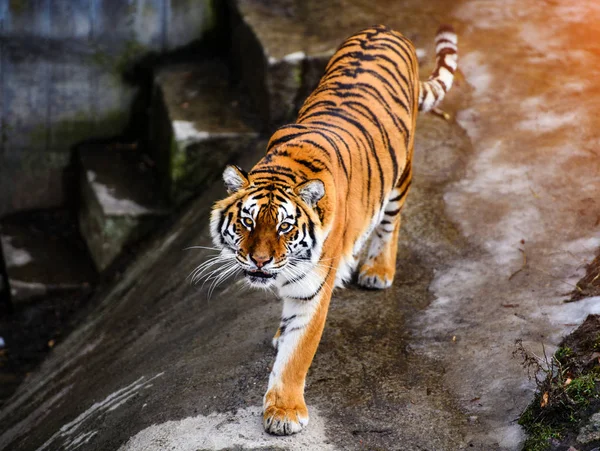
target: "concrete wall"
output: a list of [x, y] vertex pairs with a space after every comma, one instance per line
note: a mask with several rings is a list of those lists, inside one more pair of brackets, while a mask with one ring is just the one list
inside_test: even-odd
[[63, 181], [65, 168], [69, 163], [72, 146], [83, 139], [118, 135], [128, 121], [132, 102], [137, 88], [125, 82], [122, 75], [125, 68], [138, 58], [150, 52], [164, 52], [184, 45], [201, 37], [214, 24], [213, 0], [0, 0], [0, 216], [15, 210], [49, 207], [63, 203], [67, 195]]

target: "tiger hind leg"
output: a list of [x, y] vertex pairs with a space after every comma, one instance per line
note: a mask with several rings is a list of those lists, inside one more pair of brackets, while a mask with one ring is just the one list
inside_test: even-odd
[[381, 221], [373, 231], [368, 249], [359, 268], [357, 283], [364, 288], [375, 289], [384, 289], [390, 287], [393, 281], [396, 269], [397, 245], [401, 220], [400, 213], [406, 199], [410, 186], [410, 167], [405, 173], [395, 189], [391, 192]]

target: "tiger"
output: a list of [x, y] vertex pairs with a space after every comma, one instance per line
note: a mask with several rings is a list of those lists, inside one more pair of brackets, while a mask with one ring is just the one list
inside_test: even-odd
[[281, 321], [272, 342], [277, 351], [263, 402], [263, 427], [269, 434], [293, 435], [307, 426], [309, 417], [304, 395], [306, 377], [322, 335], [333, 290], [355, 278], [358, 285], [367, 289], [383, 289], [391, 286], [395, 273], [401, 211], [411, 187], [413, 151], [417, 113], [435, 110], [452, 85], [457, 64], [457, 36], [451, 26], [441, 26], [436, 35], [436, 66], [428, 80], [419, 82], [419, 65], [414, 46], [407, 37], [381, 24], [358, 32], [345, 40], [328, 62], [320, 82], [301, 107], [295, 123], [279, 127], [269, 140], [264, 157], [248, 172], [233, 164], [224, 168], [223, 179], [228, 196], [214, 204], [210, 220], [210, 231], [214, 245], [231, 264], [229, 272], [242, 271], [249, 286], [275, 291], [283, 303]]

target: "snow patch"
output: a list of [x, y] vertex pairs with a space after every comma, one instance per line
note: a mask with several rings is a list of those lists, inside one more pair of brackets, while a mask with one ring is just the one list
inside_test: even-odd
[[217, 132], [213, 133], [196, 129], [194, 122], [179, 120], [173, 120], [172, 125], [175, 139], [181, 146], [185, 147], [189, 145], [207, 140], [211, 138], [235, 138], [240, 136], [240, 132]]
[[192, 141], [201, 141], [206, 140], [210, 136], [208, 132], [204, 131], [200, 131], [196, 129], [193, 122], [179, 120], [175, 120], [172, 122], [174, 134], [177, 141], [181, 141], [185, 143]]
[[310, 409], [310, 425], [298, 435], [278, 437], [267, 434], [262, 428], [262, 407], [248, 407], [232, 413], [212, 413], [206, 416], [201, 415], [155, 425], [148, 427], [129, 439], [127, 443], [122, 446], [118, 451], [161, 451], [167, 449], [174, 451], [219, 450], [236, 448], [245, 449], [256, 449], [271, 448], [303, 451], [318, 450], [327, 451], [336, 449], [326, 439], [324, 422], [314, 407]]
[[100, 203], [106, 212], [110, 214], [120, 214], [136, 216], [153, 213], [153, 210], [147, 208], [129, 199], [123, 199], [115, 197], [114, 189], [106, 185], [100, 183], [96, 181], [97, 177], [94, 172], [87, 170], [87, 178], [90, 184], [92, 184], [94, 191]]
[[[131, 384], [114, 392], [101, 401], [94, 404], [74, 420], [62, 426], [58, 432], [57, 432], [36, 451], [42, 451], [46, 449], [76, 449], [71, 447], [76, 443], [77, 447], [88, 442], [95, 435], [95, 431], [90, 432], [73, 437], [79, 428], [85, 424], [91, 419], [95, 420], [89, 424], [96, 424], [100, 416], [115, 409], [143, 389], [147, 389], [153, 385], [149, 383], [165, 373], [162, 372], [147, 380], [144, 375]], [[57, 441], [62, 441], [61, 445], [56, 444]]]
[[486, 55], [478, 51], [473, 51], [461, 57], [460, 63], [460, 68], [468, 82], [474, 87], [477, 94], [486, 94], [493, 82], [493, 78], [488, 66], [486, 63]]
[[569, 333], [585, 320], [588, 315], [593, 314], [600, 314], [600, 296], [599, 296], [582, 299], [576, 302], [564, 303], [559, 305], [551, 306], [546, 312], [551, 323], [567, 330], [566, 333]]
[[306, 54], [302, 51], [297, 51], [284, 56], [282, 59], [287, 62], [290, 63], [295, 63], [303, 60], [306, 58]]
[[27, 265], [33, 261], [32, 255], [28, 253], [25, 249], [19, 249], [12, 245], [12, 241], [15, 237], [7, 236], [2, 236], [2, 245], [4, 252], [6, 266], [10, 268], [13, 267], [19, 267]]
[[531, 131], [539, 133], [548, 133], [569, 125], [574, 125], [579, 121], [581, 116], [578, 111], [562, 112], [547, 111], [543, 112], [537, 111], [530, 111], [527, 118], [519, 123], [518, 126], [521, 130]]

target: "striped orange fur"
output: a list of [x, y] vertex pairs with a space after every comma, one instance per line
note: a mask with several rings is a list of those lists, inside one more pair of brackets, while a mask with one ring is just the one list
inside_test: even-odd
[[231, 262], [230, 272], [243, 271], [252, 286], [276, 288], [283, 301], [283, 312], [279, 329], [273, 340], [278, 351], [264, 399], [264, 427], [269, 433], [285, 435], [300, 431], [308, 422], [308, 412], [304, 399], [305, 379], [321, 337], [333, 289], [350, 280], [356, 272], [358, 284], [366, 288], [381, 289], [391, 286], [394, 277], [401, 210], [411, 186], [413, 145], [417, 112], [435, 109], [452, 84], [457, 62], [456, 33], [449, 27], [441, 27], [436, 38], [437, 67], [427, 82], [419, 82], [418, 63], [413, 44], [399, 33], [381, 25], [363, 30], [347, 39], [332, 57], [318, 86], [302, 106], [296, 122], [278, 129], [269, 142], [266, 155], [247, 173], [233, 165], [224, 171], [224, 180], [230, 196], [215, 204], [211, 218], [211, 231], [215, 245], [222, 249], [222, 258]]

